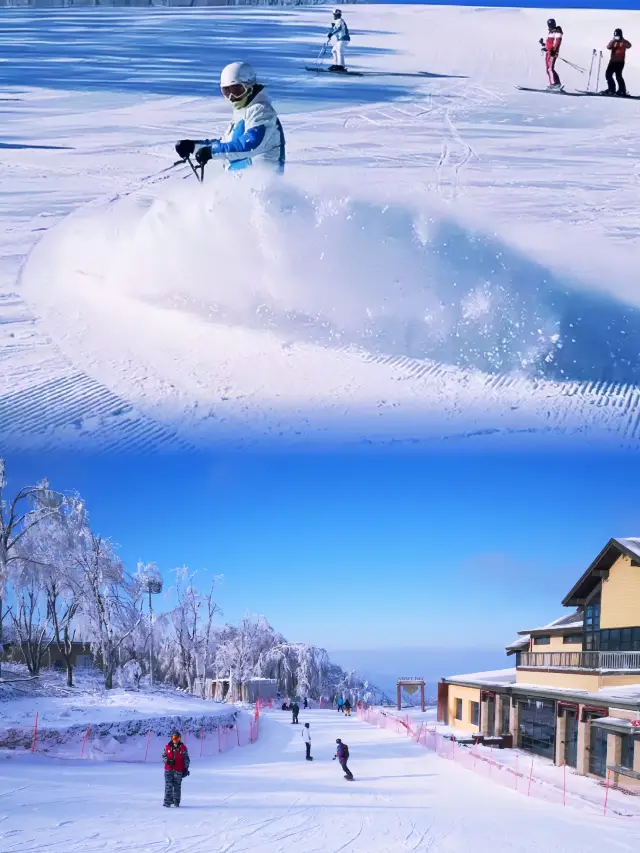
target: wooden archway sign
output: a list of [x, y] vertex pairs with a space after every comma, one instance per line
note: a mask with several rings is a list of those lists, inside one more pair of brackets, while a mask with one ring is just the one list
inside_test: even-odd
[[417, 688], [419, 687], [421, 695], [421, 709], [424, 714], [425, 710], [425, 680], [421, 677], [406, 677], [397, 679], [397, 709], [401, 711], [401, 696], [403, 688]]

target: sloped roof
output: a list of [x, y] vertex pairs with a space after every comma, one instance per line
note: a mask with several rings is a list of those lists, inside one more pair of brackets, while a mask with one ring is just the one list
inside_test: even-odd
[[530, 640], [530, 635], [526, 634], [525, 636], [519, 637], [511, 643], [506, 646], [505, 648], [508, 654], [522, 650], [528, 648]]
[[597, 586], [602, 578], [621, 555], [625, 555], [640, 561], [640, 538], [612, 538], [598, 555], [561, 603], [565, 606], [579, 606]]
[[543, 632], [552, 633], [565, 633], [571, 630], [582, 630], [584, 619], [582, 612], [578, 610], [568, 614], [566, 614], [547, 624], [536, 628], [532, 628], [517, 632], [521, 635], [525, 634], [530, 635]]

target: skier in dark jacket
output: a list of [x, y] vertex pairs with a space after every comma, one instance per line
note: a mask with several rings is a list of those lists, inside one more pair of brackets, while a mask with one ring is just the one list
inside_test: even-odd
[[[605, 94], [623, 96], [627, 96], [626, 85], [622, 73], [625, 65], [626, 55], [626, 51], [632, 47], [631, 43], [623, 37], [623, 31], [618, 27], [614, 32], [613, 39], [608, 43], [607, 48], [611, 53], [610, 60], [605, 75], [608, 87]], [[618, 88], [616, 92], [616, 82], [614, 82], [614, 77], [617, 82]]]
[[292, 724], [298, 724], [299, 706], [296, 701], [291, 705], [292, 717]]
[[337, 746], [335, 755], [333, 760], [338, 760], [347, 780], [352, 781], [354, 777], [348, 767], [347, 762], [349, 758], [349, 750], [347, 745], [345, 744], [338, 738], [336, 741]]
[[189, 775], [190, 758], [186, 747], [181, 741], [180, 731], [174, 730], [171, 735], [171, 739], [164, 748], [162, 756], [164, 762], [165, 788], [164, 801], [163, 805], [168, 808], [172, 805], [180, 807], [182, 779]]
[[350, 716], [352, 707], [350, 702], [348, 698], [344, 703], [344, 709], [346, 716]]

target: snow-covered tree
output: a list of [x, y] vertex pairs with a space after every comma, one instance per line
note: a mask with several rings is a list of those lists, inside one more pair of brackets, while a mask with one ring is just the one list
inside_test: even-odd
[[139, 588], [125, 570], [110, 541], [97, 536], [90, 529], [86, 528], [78, 534], [75, 557], [76, 565], [79, 570], [80, 593], [82, 597], [82, 604], [79, 616], [80, 637], [88, 642], [95, 654], [100, 656], [104, 674], [105, 687], [110, 690], [113, 686], [113, 675], [118, 663], [118, 652], [123, 643], [135, 630], [142, 618], [139, 608]]
[[[51, 490], [48, 483], [44, 481], [34, 486], [22, 486], [11, 498], [7, 496], [6, 466], [4, 459], [0, 458], [0, 650], [2, 647], [5, 621], [11, 610], [11, 606], [6, 603], [6, 586], [10, 569], [13, 563], [21, 558], [20, 541], [37, 525], [50, 515], [57, 513], [56, 501], [62, 501], [64, 496]], [[36, 500], [46, 496], [46, 500]]]
[[323, 649], [303, 643], [292, 643], [282, 642], [266, 650], [260, 657], [257, 667], [257, 674], [263, 677], [275, 678], [281, 691], [289, 695], [305, 696], [318, 699], [323, 693], [331, 666], [327, 652]]

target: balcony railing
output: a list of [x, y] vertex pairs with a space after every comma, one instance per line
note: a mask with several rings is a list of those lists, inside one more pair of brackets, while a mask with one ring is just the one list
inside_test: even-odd
[[519, 667], [530, 668], [553, 669], [558, 668], [588, 670], [598, 670], [640, 672], [640, 651], [631, 652], [576, 651], [572, 652], [521, 652]]

